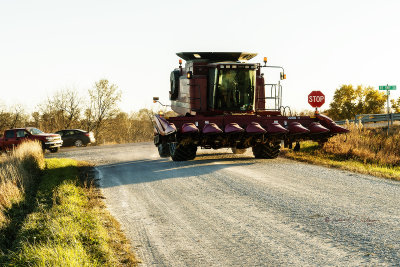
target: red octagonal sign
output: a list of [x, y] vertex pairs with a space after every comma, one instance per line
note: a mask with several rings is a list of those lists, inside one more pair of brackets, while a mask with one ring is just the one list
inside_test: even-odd
[[308, 96], [308, 102], [312, 107], [317, 108], [322, 106], [325, 102], [325, 95], [320, 91], [312, 91]]

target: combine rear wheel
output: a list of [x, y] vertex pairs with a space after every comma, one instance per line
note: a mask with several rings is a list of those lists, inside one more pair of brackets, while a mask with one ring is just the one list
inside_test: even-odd
[[197, 146], [193, 145], [183, 145], [176, 142], [171, 142], [170, 144], [169, 142], [169, 147], [170, 155], [174, 162], [175, 161], [183, 161], [195, 159], [197, 150]]
[[261, 144], [257, 145], [252, 148], [253, 153], [255, 157], [256, 158], [273, 159], [278, 157], [280, 150], [280, 142], [276, 142], [278, 143], [273, 143]]
[[246, 149], [239, 149], [235, 147], [230, 148], [232, 149], [233, 154], [242, 154], [246, 152]]
[[329, 139], [326, 138], [318, 140], [318, 144], [320, 148], [321, 146], [321, 149], [328, 140]]
[[297, 152], [300, 151], [300, 143], [298, 142], [296, 142], [296, 144], [294, 148], [293, 147], [293, 151]]
[[166, 143], [162, 143], [158, 145], [158, 150], [160, 157], [166, 158], [164, 157], [169, 157], [170, 155], [169, 145]]

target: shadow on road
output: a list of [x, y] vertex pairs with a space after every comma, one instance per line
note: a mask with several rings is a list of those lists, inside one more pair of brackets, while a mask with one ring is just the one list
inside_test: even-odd
[[221, 158], [215, 159], [216, 154], [204, 154], [198, 156], [195, 160], [191, 161], [177, 162], [172, 161], [169, 159], [143, 160], [138, 160], [99, 166], [97, 169], [102, 173], [102, 187], [106, 188], [128, 184], [147, 183], [166, 179], [190, 177], [204, 175], [226, 168], [238, 166], [245, 166], [254, 164], [257, 161], [253, 158], [247, 157]]

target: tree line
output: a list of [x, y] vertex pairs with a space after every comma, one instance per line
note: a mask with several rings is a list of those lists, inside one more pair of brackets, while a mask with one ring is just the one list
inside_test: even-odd
[[133, 112], [129, 114], [120, 110], [118, 106], [121, 100], [121, 92], [116, 85], [111, 83], [107, 79], [103, 79], [96, 82], [92, 88], [88, 90], [88, 96], [84, 97], [77, 90], [71, 89], [65, 89], [56, 91], [41, 102], [32, 113], [27, 113], [22, 105], [16, 105], [12, 107], [0, 106], [0, 128], [1, 134], [5, 129], [32, 126], [49, 133], [64, 129], [81, 129], [93, 132], [96, 138], [98, 144], [111, 143], [120, 143], [150, 141], [153, 137], [153, 127], [148, 115], [154, 113], [147, 109], [142, 109], [137, 112]]
[[[84, 97], [73, 89], [65, 89], [56, 91], [41, 102], [32, 113], [26, 113], [22, 105], [17, 105], [10, 107], [0, 106], [0, 135], [5, 129], [30, 126], [35, 127], [45, 132], [54, 132], [64, 129], [81, 129], [93, 132], [98, 144], [111, 143], [121, 143], [151, 141], [153, 137], [153, 126], [149, 117], [154, 112], [145, 108], [129, 114], [120, 110], [118, 106], [121, 100], [121, 92], [115, 84], [111, 84], [106, 78], [96, 82], [92, 88], [87, 91], [88, 96]], [[343, 85], [335, 91], [334, 96], [329, 108], [323, 112], [334, 120], [352, 119], [358, 114], [377, 114], [385, 112], [386, 94], [369, 86], [365, 87], [361, 85], [355, 87], [351, 85]], [[400, 112], [400, 99], [391, 99], [391, 107], [393, 112]]]
[[[386, 105], [387, 97], [385, 91], [380, 91], [370, 86], [365, 86], [359, 85], [355, 87], [351, 85], [343, 85], [339, 88], [335, 90], [333, 100], [330, 104], [329, 108], [323, 112], [325, 113], [334, 120], [354, 119], [357, 114], [380, 114], [386, 112]], [[400, 113], [400, 98], [391, 100], [391, 112]]]

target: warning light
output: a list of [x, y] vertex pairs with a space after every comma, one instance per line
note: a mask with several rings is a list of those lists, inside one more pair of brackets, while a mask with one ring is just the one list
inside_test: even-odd
[[267, 57], [264, 57], [264, 61], [263, 59], [264, 62], [264, 66], [266, 66], [267, 61]]
[[182, 63], [182, 59], [179, 59], [179, 64], [181, 67]]
[[187, 74], [187, 78], [190, 79], [192, 78], [192, 71], [188, 71]]
[[282, 80], [286, 79], [286, 73], [285, 75], [282, 71], [280, 74], [280, 79]]

